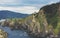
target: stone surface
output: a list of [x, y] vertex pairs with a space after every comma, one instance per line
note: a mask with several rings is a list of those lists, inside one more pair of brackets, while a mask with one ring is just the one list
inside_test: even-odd
[[[22, 29], [22, 30], [25, 30], [29, 35], [31, 35], [33, 38], [52, 38], [55, 37], [55, 35], [57, 35], [58, 34], [58, 36], [60, 36], [59, 32], [60, 33], [59, 30], [60, 30], [59, 28], [60, 28], [60, 2], [59, 3], [53, 4], [52, 5], [47, 5], [47, 6], [45, 6], [40, 9], [38, 13], [35, 14], [33, 14], [27, 17], [22, 19], [15, 19], [15, 20], [13, 19], [7, 22], [7, 19], [6, 22], [3, 22], [2, 25], [8, 25], [10, 27], [14, 29]], [[2, 36], [1, 36], [2, 37]], [[60, 37], [59, 38], [60, 38]]]
[[7, 34], [4, 30], [0, 29], [0, 38], [7, 38]]

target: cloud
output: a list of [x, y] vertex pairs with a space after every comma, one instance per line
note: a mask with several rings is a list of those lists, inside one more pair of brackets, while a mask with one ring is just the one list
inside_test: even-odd
[[0, 5], [5, 6], [3, 5], [8, 6], [19, 6], [24, 5], [22, 6], [27, 5], [35, 5], [36, 3], [36, 7], [38, 3], [39, 5], [42, 4], [48, 4], [49, 2], [49, 4], [53, 2], [58, 2], [60, 0], [0, 0]]
[[16, 6], [21, 4], [22, 2], [22, 0], [0, 0], [0, 7], [1, 5], [4, 6]]
[[8, 10], [18, 12], [18, 13], [29, 14], [36, 12], [38, 12], [38, 9], [35, 7], [30, 6], [26, 6], [16, 7], [1, 7], [0, 5], [0, 10]]
[[58, 0], [54, 0], [49, 2], [48, 3], [48, 4], [52, 4], [60, 1]]
[[14, 3], [16, 1], [12, 0], [7, 0], [3, 1], [5, 0], [0, 0], [0, 4], [5, 4]]
[[34, 12], [39, 10], [41, 7], [45, 5], [55, 3], [60, 1], [58, 0], [0, 0], [0, 10], [8, 10], [17, 12], [21, 13], [25, 13], [29, 14], [34, 13]]

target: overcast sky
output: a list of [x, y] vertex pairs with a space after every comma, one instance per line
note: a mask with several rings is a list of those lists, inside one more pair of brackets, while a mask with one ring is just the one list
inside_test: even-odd
[[31, 14], [35, 12], [39, 12], [38, 11], [41, 7], [45, 5], [55, 3], [60, 1], [58, 0], [0, 0], [0, 10], [8, 10], [21, 13], [27, 14]]

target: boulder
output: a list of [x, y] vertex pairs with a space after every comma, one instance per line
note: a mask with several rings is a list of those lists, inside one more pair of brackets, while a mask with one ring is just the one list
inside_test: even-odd
[[7, 38], [7, 34], [4, 30], [0, 29], [0, 38]]

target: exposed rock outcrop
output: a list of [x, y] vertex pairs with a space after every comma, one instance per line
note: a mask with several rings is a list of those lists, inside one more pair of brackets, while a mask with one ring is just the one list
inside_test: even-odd
[[58, 38], [59, 37], [60, 38], [59, 36], [60, 36], [59, 32], [60, 34], [59, 30], [60, 32], [59, 27], [60, 29], [60, 2], [55, 4], [45, 6], [40, 9], [38, 13], [34, 14], [32, 14], [29, 16], [25, 18], [19, 19], [13, 19], [7, 20], [1, 25], [6, 25], [13, 29], [18, 29], [25, 30], [28, 34], [29, 35], [33, 37], [31, 38]]
[[7, 38], [7, 33], [1, 29], [0, 30], [0, 38]]

